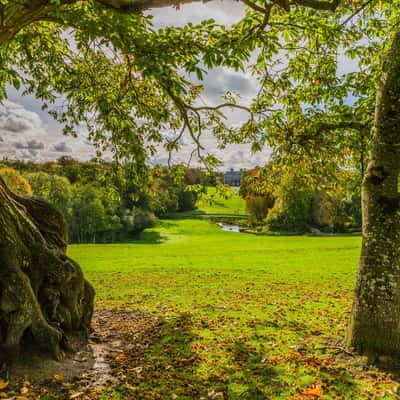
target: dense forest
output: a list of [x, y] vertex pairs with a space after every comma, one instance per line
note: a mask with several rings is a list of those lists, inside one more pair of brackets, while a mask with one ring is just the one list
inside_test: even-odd
[[333, 233], [342, 232], [355, 232], [361, 230], [361, 173], [354, 168], [337, 168], [334, 174], [320, 177], [316, 180], [308, 178], [312, 175], [304, 175], [303, 170], [289, 169], [282, 169], [271, 161], [264, 167], [246, 171], [241, 182], [239, 193], [246, 201], [246, 207], [249, 213], [249, 222], [251, 226], [260, 227], [265, 226], [270, 231], [298, 233], [311, 232], [318, 233], [318, 231]]
[[[171, 169], [160, 166], [149, 169], [146, 185], [137, 181], [127, 166], [123, 167], [113, 163], [96, 160], [83, 162], [65, 156], [54, 162], [39, 163], [5, 160], [0, 165], [0, 175], [17, 194], [34, 196], [48, 201], [63, 213], [67, 221], [70, 243], [114, 242], [132, 239], [146, 228], [154, 226], [158, 218], [167, 218], [177, 213], [196, 210], [199, 197], [206, 203], [212, 204], [233, 195], [232, 190], [222, 184], [223, 175], [220, 171], [211, 175], [201, 168], [187, 168], [183, 166]], [[265, 166], [242, 172], [241, 184], [238, 194], [245, 199], [249, 226], [267, 232], [301, 233], [318, 231], [330, 233], [361, 231], [361, 176], [356, 169], [338, 169], [333, 178], [328, 176], [317, 181], [306, 179], [294, 169], [282, 169], [271, 161]], [[209, 187], [219, 187], [215, 193], [207, 193]]]
[[[171, 170], [161, 166], [150, 169], [146, 185], [138, 183], [128, 167], [121, 167], [114, 163], [95, 161], [81, 162], [69, 157], [61, 157], [58, 161], [39, 164], [38, 163], [6, 160], [0, 163], [0, 174], [13, 191], [21, 195], [32, 195], [48, 201], [64, 214], [67, 221], [70, 242], [75, 243], [113, 242], [126, 240], [134, 237], [146, 228], [154, 226], [157, 218], [164, 218], [174, 213], [193, 210], [196, 206], [199, 187], [206, 187], [215, 183], [215, 177], [209, 177], [200, 169], [181, 168], [178, 176], [177, 169]], [[198, 191], [190, 190], [193, 186]]]

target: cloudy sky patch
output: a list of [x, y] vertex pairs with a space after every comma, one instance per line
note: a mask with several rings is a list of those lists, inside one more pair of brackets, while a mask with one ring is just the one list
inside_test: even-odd
[[[83, 160], [92, 158], [95, 154], [95, 149], [87, 140], [84, 130], [77, 139], [62, 136], [62, 126], [56, 122], [45, 112], [41, 110], [41, 103], [32, 96], [23, 96], [13, 88], [9, 88], [7, 101], [0, 105], [0, 157], [18, 158], [28, 160], [41, 161], [54, 160], [65, 154]], [[197, 4], [191, 4], [183, 5], [178, 11], [174, 8], [152, 10], [154, 28], [161, 28], [172, 25], [177, 26], [182, 26], [189, 22], [196, 24], [206, 19], [213, 19], [218, 23], [230, 25], [239, 21], [244, 15], [244, 5], [239, 2], [226, 2], [215, 0], [201, 5]], [[208, 72], [203, 83], [205, 88], [201, 102], [208, 105], [215, 105], [223, 101], [220, 97], [227, 91], [240, 92], [242, 103], [248, 105], [251, 98], [258, 92], [258, 83], [249, 73], [237, 72], [224, 68], [216, 68]], [[232, 168], [250, 168], [257, 165], [263, 165], [268, 160], [270, 152], [267, 148], [257, 154], [251, 154], [249, 145], [234, 145], [228, 146], [222, 151], [217, 149], [217, 144], [215, 139], [209, 135], [205, 135], [202, 142], [207, 152], [218, 155], [225, 164], [223, 169]], [[182, 142], [182, 148], [179, 154], [174, 154], [173, 161], [178, 162], [187, 162], [194, 147], [191, 139], [185, 138]], [[228, 123], [238, 124], [246, 119], [247, 115], [244, 111], [232, 110], [227, 110]], [[150, 160], [152, 164], [166, 164], [168, 160], [168, 155], [165, 150], [160, 150], [157, 155]], [[357, 68], [354, 64], [345, 64], [342, 68], [342, 72]]]
[[65, 143], [67, 142], [61, 142], [57, 144], [53, 146], [53, 147], [56, 152], [67, 153], [68, 153], [72, 152], [72, 148]]
[[[8, 99], [0, 108], [0, 139], [0, 157], [16, 158], [37, 161], [44, 161], [57, 159], [65, 153], [79, 159], [89, 159], [95, 155], [95, 148], [88, 143], [84, 133], [77, 139], [62, 136], [62, 126], [56, 122], [45, 112], [41, 110], [41, 103], [32, 96], [23, 96], [13, 88], [9, 88]], [[217, 0], [200, 5], [196, 4], [183, 5], [179, 10], [174, 8], [151, 10], [153, 24], [156, 29], [171, 25], [182, 26], [189, 22], [196, 24], [207, 19], [213, 19], [218, 23], [229, 25], [239, 21], [244, 15], [244, 5], [239, 2], [225, 2]], [[247, 74], [235, 72], [226, 68], [216, 68], [208, 72], [204, 84], [205, 90], [201, 99], [204, 104], [215, 105], [222, 101], [221, 96], [228, 90], [240, 93], [244, 100], [251, 98], [257, 89], [257, 82]], [[203, 142], [207, 152], [218, 154], [222, 160], [226, 163], [225, 168], [236, 168], [249, 167], [258, 161], [257, 157], [250, 155], [249, 146], [243, 145], [230, 147], [222, 152], [217, 150], [217, 142], [209, 135], [205, 135]], [[181, 152], [173, 157], [174, 162], [187, 162], [193, 149], [194, 145], [190, 139], [183, 139]], [[231, 123], [239, 123], [246, 118], [246, 114], [238, 111], [228, 111], [227, 115]], [[161, 150], [151, 161], [152, 164], [166, 164], [168, 160], [167, 151]]]

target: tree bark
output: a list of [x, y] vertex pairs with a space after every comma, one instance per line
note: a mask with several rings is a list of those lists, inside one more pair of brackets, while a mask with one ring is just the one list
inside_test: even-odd
[[363, 182], [362, 198], [363, 216], [363, 241], [351, 318], [347, 336], [347, 346], [368, 357], [372, 363], [382, 356], [400, 358], [400, 230], [398, 180], [400, 168], [400, 32], [397, 32], [385, 57], [379, 87], [377, 93], [372, 143], [371, 158]]
[[[5, 5], [0, 5], [0, 47], [8, 42], [20, 31], [27, 26], [35, 22], [43, 20], [61, 22], [54, 13], [56, 10], [69, 5], [80, 2], [80, 0], [60, 0], [58, 4], [49, 0], [22, 0], [17, 2], [12, 1]], [[97, 1], [105, 6], [119, 11], [123, 13], [137, 14], [150, 9], [167, 7], [172, 6], [178, 7], [180, 5], [197, 1], [205, 2], [210, 0], [116, 0], [99, 0]]]
[[93, 311], [94, 290], [84, 278], [79, 265], [66, 256], [67, 236], [66, 222], [60, 212], [44, 201], [32, 198], [18, 196], [9, 191], [0, 178], [0, 357], [7, 359], [17, 355], [21, 347], [33, 345], [59, 359], [63, 347], [67, 346], [67, 334], [73, 332], [88, 332]]
[[[52, 12], [63, 6], [85, 1], [86, 0], [60, 0], [56, 3], [49, 0], [21, 0], [17, 2], [10, 1], [7, 5], [0, 5], [0, 15], [1, 19], [0, 32], [0, 46], [6, 43], [10, 40], [22, 29], [28, 25], [37, 21], [44, 20], [53, 20], [57, 22], [57, 18]], [[105, 6], [119, 11], [125, 13], [137, 14], [154, 8], [177, 7], [184, 4], [195, 2], [200, 2], [204, 3], [212, 0], [96, 0]], [[314, 9], [334, 12], [340, 3], [340, 0], [294, 0], [290, 2], [287, 0], [271, 0], [271, 2], [286, 11], [290, 11], [291, 4]], [[243, 3], [257, 11], [269, 14], [268, 8], [263, 9], [252, 1], [242, 0]]]

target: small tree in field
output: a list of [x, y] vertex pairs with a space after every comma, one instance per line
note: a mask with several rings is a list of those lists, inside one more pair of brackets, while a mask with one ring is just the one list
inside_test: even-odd
[[275, 187], [274, 195], [276, 199], [274, 206], [268, 213], [267, 220], [268, 227], [272, 230], [280, 231], [303, 232], [307, 230], [311, 219], [311, 202], [313, 190], [301, 177], [292, 171], [282, 173], [278, 183]]
[[264, 168], [259, 169], [259, 168], [247, 171], [242, 178], [239, 193], [246, 200], [246, 208], [250, 215], [249, 221], [251, 225], [261, 225], [263, 224], [269, 210], [274, 206], [275, 198], [273, 194], [276, 178], [273, 173], [271, 164], [267, 164]]
[[266, 217], [269, 209], [273, 207], [274, 201], [274, 197], [265, 195], [264, 196], [258, 195], [248, 195], [246, 198], [246, 208], [250, 215], [250, 221], [249, 221], [251, 225], [259, 225], [263, 224]]

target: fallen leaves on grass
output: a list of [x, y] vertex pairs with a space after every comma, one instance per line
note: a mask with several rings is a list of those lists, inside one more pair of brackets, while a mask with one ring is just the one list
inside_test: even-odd
[[318, 384], [313, 385], [313, 387], [308, 388], [304, 388], [302, 391], [303, 394], [307, 396], [317, 398], [323, 395], [323, 385], [322, 383], [318, 383]]

